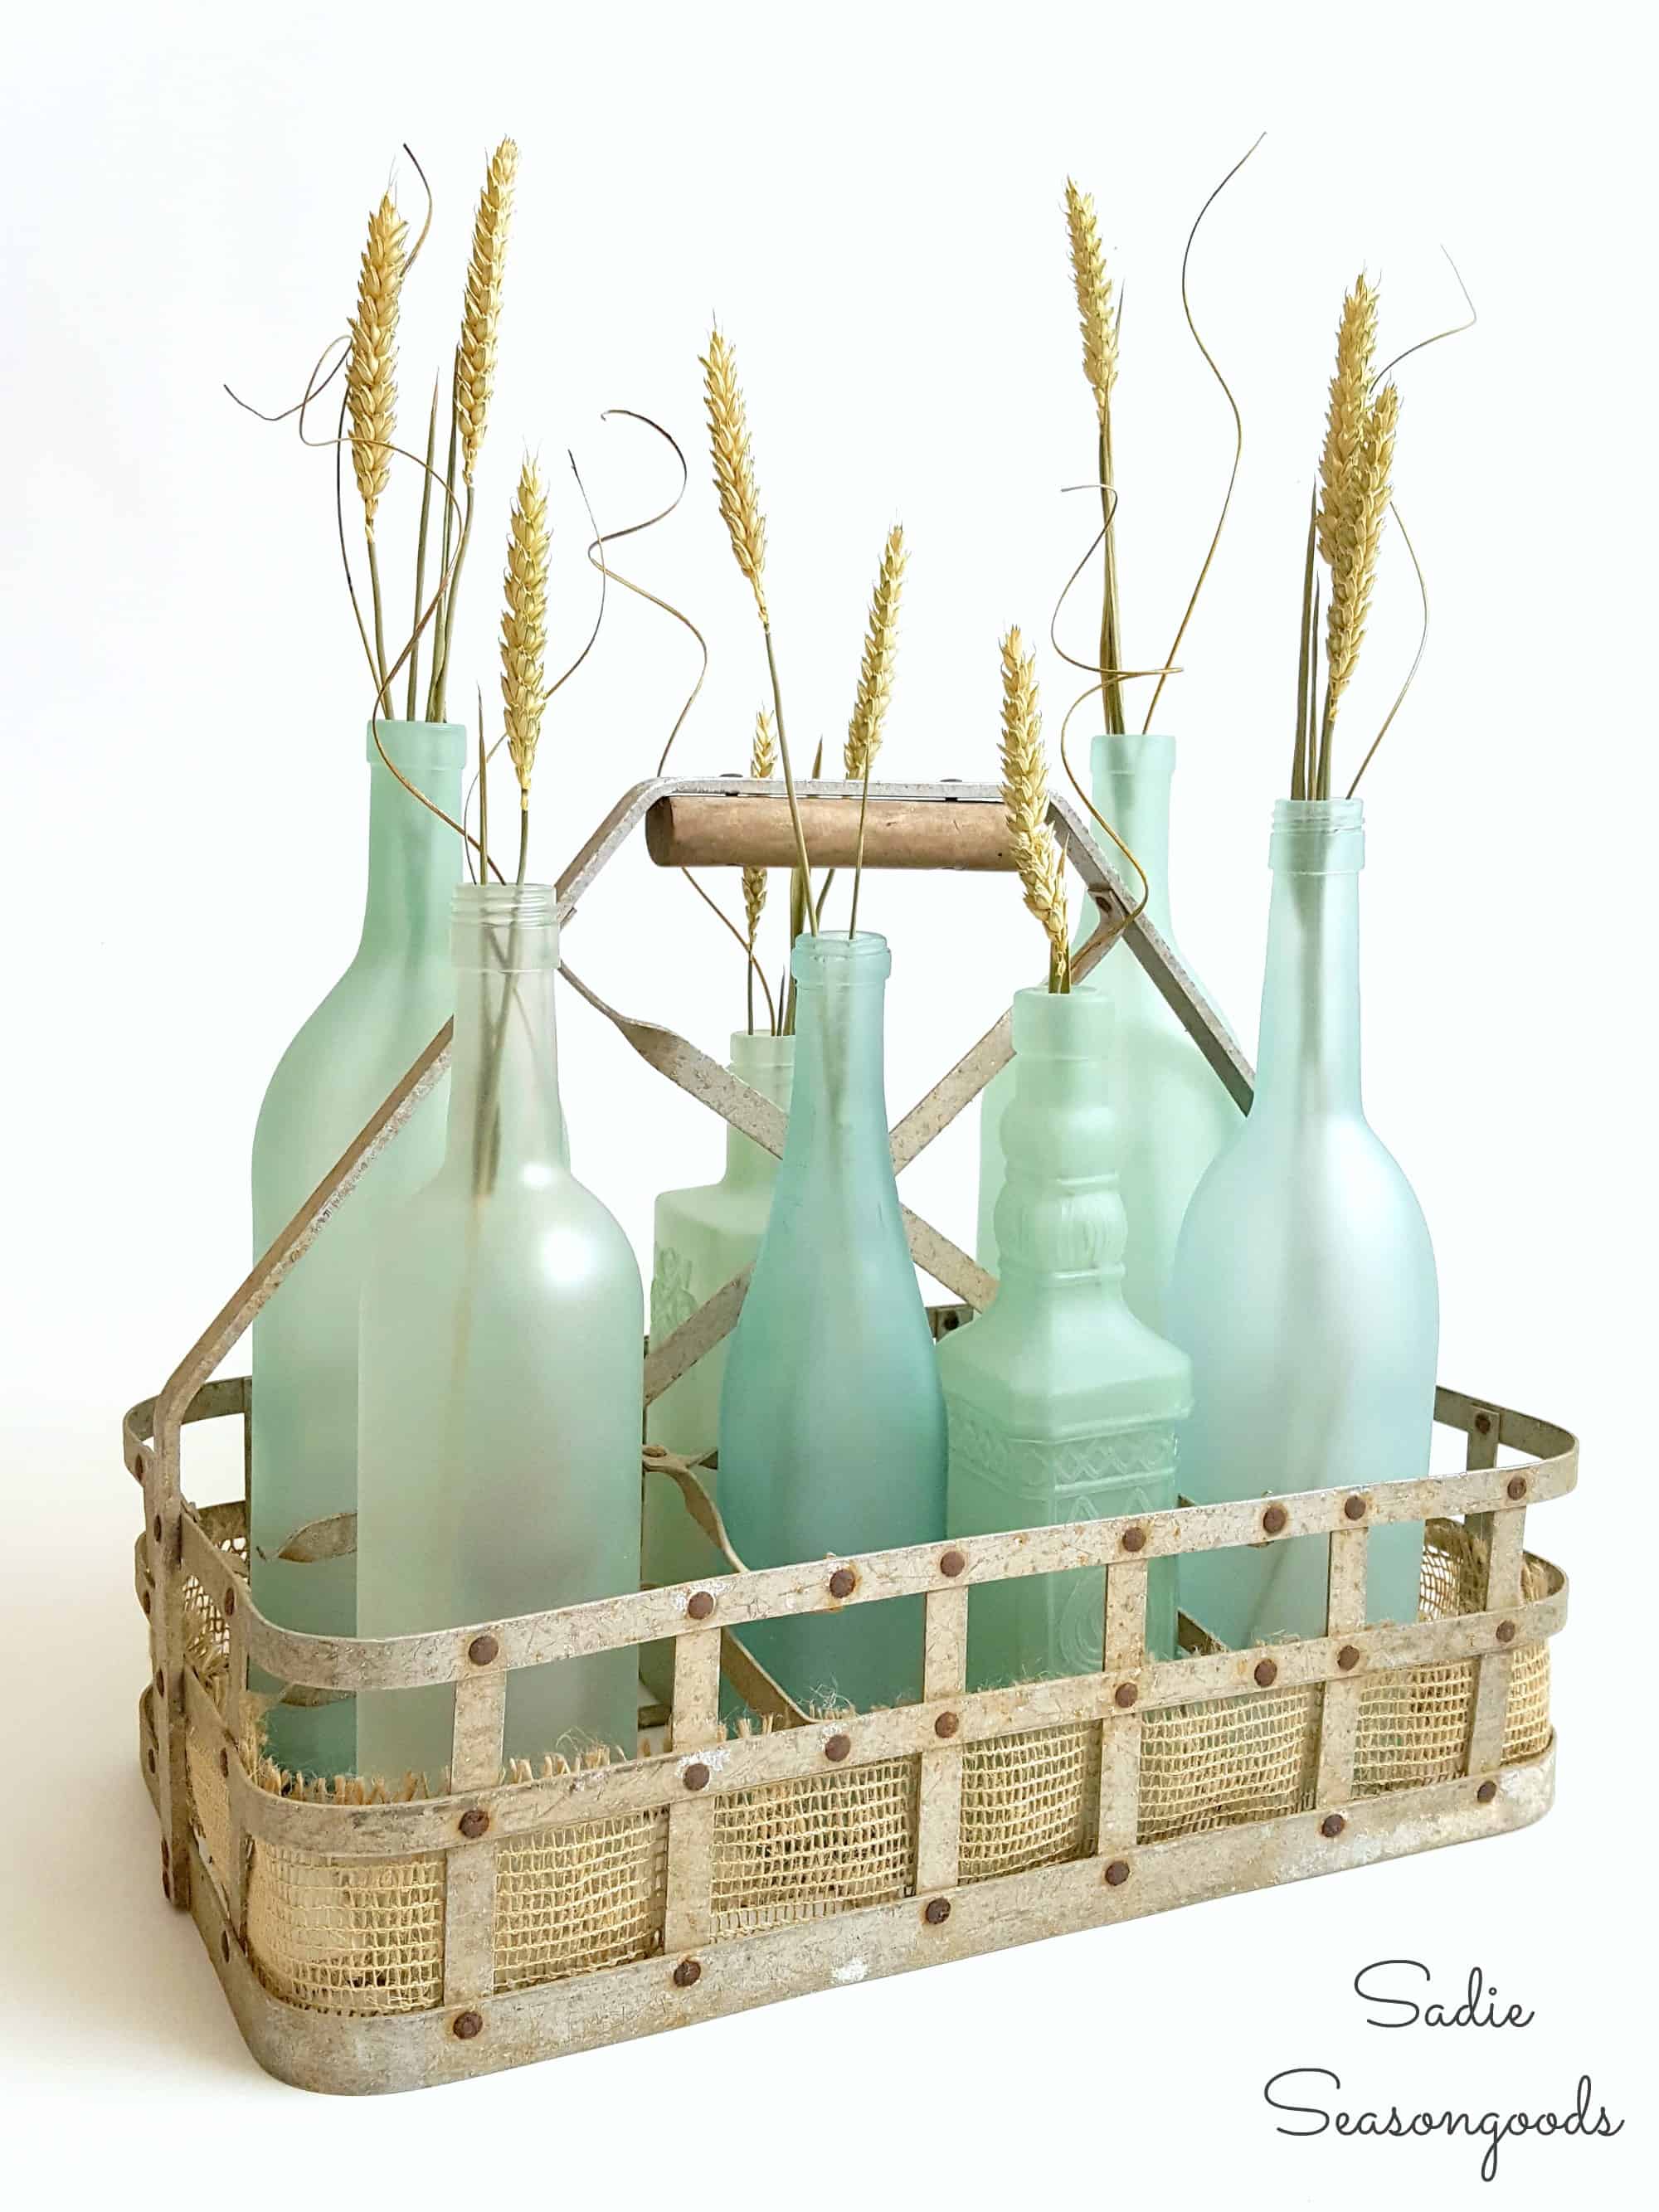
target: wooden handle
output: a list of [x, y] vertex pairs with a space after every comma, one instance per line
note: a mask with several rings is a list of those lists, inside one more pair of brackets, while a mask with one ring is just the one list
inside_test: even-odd
[[[726, 794], [674, 793], [657, 800], [647, 815], [646, 831], [649, 856], [659, 866], [789, 868], [798, 857], [787, 799], [749, 792]], [[977, 800], [885, 800], [871, 797], [865, 829], [864, 864], [867, 868], [1010, 872], [1015, 866], [1003, 807]], [[809, 856], [814, 868], [852, 868], [856, 857], [860, 806], [855, 789], [848, 798], [802, 798], [800, 806]]]

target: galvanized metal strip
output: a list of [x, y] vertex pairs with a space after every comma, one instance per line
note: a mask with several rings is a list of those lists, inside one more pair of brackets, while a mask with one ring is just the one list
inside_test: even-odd
[[1103, 1632], [1103, 1689], [1109, 1693], [1102, 1725], [1096, 1845], [1097, 1853], [1112, 1859], [1137, 1841], [1142, 1741], [1141, 1671], [1146, 1657], [1146, 1626], [1150, 1581], [1147, 1565], [1140, 1557], [1115, 1560], [1107, 1570]]
[[1518, 1504], [1506, 1510], [1469, 1516], [1470, 1531], [1487, 1547], [1485, 1598], [1488, 1613], [1501, 1615], [1508, 1632], [1501, 1649], [1484, 1653], [1479, 1661], [1466, 1771], [1474, 1775], [1488, 1775], [1501, 1764], [1516, 1645], [1532, 1640], [1525, 1627], [1526, 1609], [1521, 1603], [1525, 1507]]
[[[1283, 1532], [1271, 1540], [1261, 1533], [1264, 1500], [1257, 1499], [959, 1540], [953, 1547], [966, 1556], [968, 1582], [1097, 1567], [1121, 1555], [1121, 1537], [1131, 1525], [1146, 1532], [1146, 1559], [1346, 1529], [1343, 1491], [1316, 1491], [1283, 1496]], [[456, 1680], [465, 1668], [465, 1645], [472, 1630], [445, 1631], [372, 1641], [312, 1636], [281, 1628], [250, 1610], [250, 1656], [277, 1680], [346, 1691], [411, 1686]], [[942, 1583], [936, 1544], [766, 1570], [729, 1579], [720, 1597], [724, 1626], [925, 1593]], [[605, 1599], [495, 1624], [505, 1666], [532, 1665], [678, 1634], [696, 1583]], [[1524, 1471], [1534, 1501], [1562, 1494], [1576, 1480], [1576, 1455], [1527, 1470], [1496, 1470], [1372, 1486], [1367, 1492], [1369, 1521], [1375, 1524], [1496, 1510], [1507, 1504], [1505, 1481]], [[846, 1601], [831, 1596], [829, 1578], [842, 1565], [855, 1571], [855, 1589]]]
[[953, 1706], [966, 1684], [969, 1593], [965, 1588], [951, 1587], [931, 1590], [924, 1602], [923, 1698], [944, 1705], [933, 1722], [934, 1746], [923, 1751], [920, 1759], [915, 1888], [921, 1896], [954, 1888], [958, 1877], [963, 1772], [960, 1719]]
[[[717, 1755], [738, 1747], [717, 1745], [721, 1631], [688, 1629], [676, 1639], [672, 1751], [659, 1765], [672, 1771], [673, 1793], [659, 1801], [670, 1802], [664, 1948], [672, 1957], [703, 1942], [712, 1926], [713, 1841], [715, 1804], [708, 1786]], [[788, 1735], [760, 1741], [789, 1741]]]
[[370, 2019], [305, 2012], [272, 1997], [229, 1938], [210, 1883], [196, 1884], [191, 1895], [197, 1924], [244, 2038], [260, 2064], [292, 2085], [341, 2094], [398, 2091], [515, 2066], [730, 2014], [779, 1999], [836, 1987], [1206, 1900], [1520, 1829], [1542, 1817], [1553, 1800], [1554, 1747], [1504, 1770], [1486, 1805], [1464, 1778], [1354, 1802], [1337, 1837], [1324, 1836], [1317, 1814], [1291, 1816], [1139, 1847], [1127, 1856], [1127, 1879], [1110, 1885], [1093, 1859], [973, 1884], [953, 1893], [950, 1915], [931, 1924], [915, 1898], [703, 1946], [696, 1981], [676, 1980], [674, 1954], [479, 2001], [477, 2033], [458, 2035], [453, 2008]]
[[[227, 1675], [222, 1721], [224, 1745], [220, 1754], [227, 1777], [231, 1761], [240, 1759], [246, 1728], [246, 1703], [248, 1694], [246, 1608], [234, 1607], [230, 1616]], [[227, 1863], [222, 1871], [230, 1918], [239, 1943], [246, 1936], [248, 1864], [251, 1845], [240, 1814], [239, 1803], [228, 1787]]]
[[[1352, 1796], [1361, 1685], [1352, 1672], [1327, 1679], [1321, 1697], [1320, 1754], [1316, 1790], [1319, 1803], [1328, 1806], [1346, 1805]], [[1358, 1647], [1349, 1641], [1349, 1632], [1364, 1628], [1366, 1620], [1369, 1543], [1367, 1525], [1364, 1522], [1333, 1534], [1329, 1540], [1326, 1638], [1339, 1644], [1339, 1668], [1341, 1651], [1357, 1651]]]
[[[459, 1793], [494, 1786], [502, 1769], [508, 1668], [486, 1656], [481, 1662], [467, 1654], [480, 1644], [480, 1637], [469, 1637], [465, 1672], [455, 1682], [451, 1771], [453, 1790]], [[493, 1645], [496, 1640], [493, 1630], [482, 1632]]]
[[176, 1423], [159, 1432], [154, 1445], [143, 1455], [147, 1558], [152, 1595], [149, 1620], [154, 1717], [158, 1736], [158, 1788], [161, 1826], [161, 1884], [164, 1896], [179, 1910], [188, 1907], [191, 1876], [189, 1799], [186, 1752], [185, 1625], [183, 1548], [185, 1528], [195, 1528], [184, 1511], [179, 1486], [179, 1425]]

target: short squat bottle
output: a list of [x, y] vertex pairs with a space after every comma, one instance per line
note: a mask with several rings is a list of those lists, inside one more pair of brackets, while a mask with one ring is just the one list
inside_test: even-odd
[[[769, 1212], [779, 1159], [742, 1133], [727, 1126], [725, 1173], [718, 1182], [661, 1193], [656, 1202], [649, 1328], [653, 1346], [663, 1341], [716, 1291], [754, 1261]], [[729, 1571], [724, 1556], [696, 1523], [671, 1480], [647, 1474], [643, 1504], [643, 1576], [647, 1586], [659, 1587]], [[692, 1460], [714, 1450], [717, 1443], [720, 1399], [729, 1346], [723, 1340], [653, 1402], [647, 1417], [648, 1441]], [[730, 1073], [788, 1113], [795, 1038], [738, 1031], [731, 1038]], [[665, 1641], [643, 1647], [641, 1674], [653, 1695], [666, 1704], [672, 1697], [673, 1644]], [[715, 1492], [719, 1477], [711, 1467], [702, 1474], [706, 1488]]]
[[[1171, 1333], [1193, 1358], [1196, 1401], [1182, 1486], [1200, 1504], [1422, 1477], [1429, 1466], [1439, 1313], [1435, 1263], [1423, 1212], [1399, 1165], [1368, 1126], [1361, 1103], [1358, 896], [1364, 848], [1362, 802], [1279, 800], [1270, 841], [1273, 883], [1255, 1098], [1242, 1129], [1200, 1185], [1182, 1231], [1173, 1280]], [[1182, 1606], [1232, 1649], [1282, 1634], [1322, 1635], [1325, 1626], [1328, 1542], [1313, 1536], [1182, 1558]], [[1400, 1622], [1417, 1618], [1421, 1524], [1374, 1526], [1369, 1539], [1368, 1619]]]
[[[455, 1030], [447, 1152], [437, 1176], [386, 1228], [367, 1275], [362, 1305], [358, 1556], [358, 1633], [379, 1638], [493, 1620], [629, 1592], [638, 1587], [643, 1299], [637, 1267], [623, 1231], [564, 1164], [554, 1021], [557, 939], [555, 894], [546, 885], [460, 886], [454, 904]], [[636, 1743], [636, 1657], [632, 1647], [513, 1672], [506, 1701], [506, 1753], [529, 1759], [604, 1745], [631, 1757]], [[434, 1784], [450, 1760], [453, 1699], [447, 1688], [360, 1694], [358, 1768], [377, 1777], [422, 1771]]]
[[[953, 1538], [1170, 1510], [1176, 1504], [1176, 1443], [1191, 1405], [1191, 1369], [1186, 1356], [1134, 1318], [1122, 1296], [1126, 1221], [1115, 1162], [1115, 1115], [1107, 1093], [1114, 1008], [1101, 994], [1018, 993], [1013, 1005], [1014, 1091], [1000, 1124], [1007, 1167], [994, 1223], [1003, 1265], [999, 1291], [986, 1314], [940, 1342], [939, 1358], [949, 1419], [948, 1532]], [[1102, 1663], [1105, 1572], [1094, 1568], [988, 1584], [969, 1593], [969, 1673], [972, 1687], [1095, 1671]], [[1175, 1656], [1174, 1560], [1150, 1567], [1146, 1636], [1153, 1656]]]
[[[1110, 1076], [1118, 1173], [1127, 1221], [1122, 1292], [1131, 1311], [1151, 1328], [1168, 1333], [1167, 1291], [1176, 1238], [1190, 1196], [1211, 1161], [1239, 1126], [1238, 1110], [1171, 1009], [1126, 945], [1118, 945], [1075, 988], [1105, 999], [1116, 1012]], [[1175, 743], [1169, 736], [1116, 734], [1095, 737], [1091, 761], [1095, 806], [1137, 856], [1148, 879], [1147, 918], [1175, 948], [1170, 897], [1170, 824]], [[1000, 1273], [996, 1210], [1004, 1177], [1000, 1118], [1013, 1095], [1013, 1073], [1006, 1068], [987, 1090], [981, 1116], [978, 1257], [989, 1272]], [[1135, 878], [1115, 849], [1098, 837], [1109, 864], [1133, 884]], [[1077, 950], [1094, 933], [1094, 907], [1087, 902]]]
[[[462, 860], [458, 836], [408, 792], [381, 759], [371, 732], [368, 881], [361, 941], [349, 966], [291, 1041], [271, 1078], [259, 1115], [252, 1157], [254, 1256], [269, 1248], [448, 1018], [454, 1006], [448, 913]], [[310, 1521], [353, 1510], [356, 1503], [358, 1302], [368, 1255], [391, 1213], [434, 1174], [444, 1148], [443, 1085], [373, 1164], [253, 1323], [251, 1581], [258, 1604], [287, 1627], [319, 1634], [351, 1635], [356, 1616], [354, 1559], [349, 1555], [303, 1565], [278, 1557], [294, 1531]], [[283, 1767], [307, 1773], [350, 1771], [355, 1762], [354, 1706], [343, 1699], [315, 1705], [275, 1705], [266, 1717], [270, 1751]], [[465, 732], [459, 726], [381, 721], [380, 739], [402, 775], [453, 817], [459, 813]]]
[[[890, 953], [880, 935], [823, 933], [797, 939], [791, 961], [798, 992], [795, 1072], [785, 1147], [750, 1291], [732, 1339], [720, 1401], [719, 1497], [733, 1547], [749, 1567], [769, 1567], [943, 1539], [946, 1429], [934, 1349], [904, 1231], [892, 1164], [884, 1097], [883, 1011]], [[899, 1599], [755, 1625], [745, 1635], [759, 1662], [804, 1706], [884, 1706], [920, 1696], [923, 1632], [921, 1599]]]

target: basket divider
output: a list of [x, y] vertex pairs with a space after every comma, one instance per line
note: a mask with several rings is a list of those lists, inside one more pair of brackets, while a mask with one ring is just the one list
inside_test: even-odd
[[158, 1808], [162, 1832], [161, 1875], [163, 1893], [178, 1910], [189, 1907], [191, 1869], [190, 1801], [186, 1760], [185, 1594], [185, 1576], [182, 1562], [183, 1519], [179, 1466], [181, 1449], [180, 1425], [176, 1420], [157, 1429], [153, 1449], [142, 1455], [141, 1469], [146, 1510], [146, 1539], [153, 1595], [149, 1617], [152, 1708], [158, 1748]]
[[1121, 1678], [1114, 1689], [1112, 1706], [1102, 1723], [1096, 1851], [1109, 1857], [1133, 1846], [1138, 1839], [1142, 1727], [1138, 1677], [1146, 1660], [1146, 1619], [1148, 1593], [1148, 1564], [1143, 1560], [1130, 1559], [1112, 1563], [1106, 1570], [1103, 1644], [1103, 1672]]
[[[954, 1726], [946, 1729], [941, 1723], [955, 1716], [941, 1716], [934, 1729], [941, 1747], [923, 1751], [920, 1759], [915, 1888], [920, 1896], [954, 1887], [958, 1881], [964, 1749]], [[925, 1598], [923, 1697], [927, 1701], [954, 1697], [965, 1689], [966, 1677], [969, 1590], [954, 1585], [929, 1592]]]
[[[1520, 1504], [1500, 1510], [1468, 1514], [1466, 1526], [1486, 1551], [1482, 1610], [1504, 1613], [1521, 1603], [1525, 1509]], [[1483, 1654], [1476, 1662], [1476, 1687], [1466, 1771], [1472, 1776], [1494, 1775], [1502, 1763], [1513, 1660], [1510, 1649]], [[1466, 1465], [1471, 1470], [1493, 1468], [1497, 1462], [1502, 1415], [1498, 1408], [1478, 1407], [1469, 1427]]]
[[[1361, 1684], [1356, 1678], [1327, 1679], [1321, 1693], [1320, 1745], [1316, 1792], [1318, 1803], [1334, 1806], [1346, 1804], [1352, 1799]], [[1334, 1639], [1363, 1629], [1366, 1620], [1369, 1531], [1364, 1523], [1334, 1533], [1329, 1537], [1326, 1634]]]
[[239, 1944], [246, 1944], [247, 1881], [252, 1845], [247, 1833], [239, 1793], [230, 1784], [229, 1770], [241, 1759], [245, 1728], [246, 1701], [248, 1694], [247, 1609], [234, 1603], [234, 1584], [228, 1599], [230, 1608], [228, 1667], [222, 1717], [227, 1741], [222, 1754], [227, 1765], [227, 1863], [222, 1873], [233, 1935]]
[[[463, 2004], [493, 1993], [496, 1898], [496, 1844], [484, 1837], [468, 1838], [465, 1824], [477, 1816], [472, 1809], [460, 1815], [457, 1835], [445, 1856], [444, 1972], [443, 1993], [446, 2005]], [[493, 1789], [502, 1770], [507, 1674], [495, 1655], [495, 1637], [472, 1638], [468, 1657], [483, 1644], [489, 1645], [491, 1656], [455, 1682], [450, 1788], [454, 1794]]]
[[[715, 1802], [706, 1792], [709, 1762], [696, 1760], [691, 1754], [708, 1750], [717, 1742], [721, 1631], [714, 1627], [684, 1631], [676, 1639], [672, 1732], [673, 1753], [679, 1758], [686, 1795], [670, 1808], [664, 1936], [665, 1952], [683, 1952], [708, 1939], [713, 1929], [713, 1850]], [[702, 1786], [694, 1788], [701, 1771]]]

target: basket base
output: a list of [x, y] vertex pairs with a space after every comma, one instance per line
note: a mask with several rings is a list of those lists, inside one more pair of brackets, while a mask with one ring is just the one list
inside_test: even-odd
[[[676, 1984], [677, 1960], [661, 1956], [477, 2002], [467, 2009], [482, 2025], [466, 2039], [456, 2034], [453, 2008], [367, 2019], [319, 2013], [284, 2004], [263, 1987], [228, 1928], [216, 1883], [192, 1833], [191, 1911], [249, 2051], [266, 2070], [291, 2086], [336, 2094], [382, 2094], [435, 2085], [652, 2033], [787, 1998], [1215, 1899], [1515, 1831], [1540, 1820], [1553, 1802], [1554, 1738], [1540, 1753], [1501, 1769], [1492, 1802], [1480, 1803], [1474, 1781], [1463, 1778], [1347, 1804], [1339, 1835], [1325, 1835], [1319, 1810], [1136, 1847], [1115, 1862], [1129, 1873], [1112, 1885], [1098, 1856], [975, 1883], [926, 1903], [917, 1897], [702, 1947], [690, 1986]], [[141, 1719], [142, 1750], [150, 1744], [147, 1698]]]

